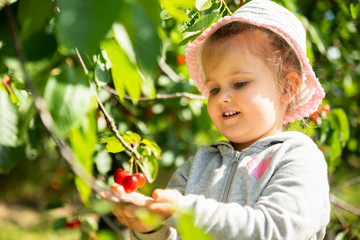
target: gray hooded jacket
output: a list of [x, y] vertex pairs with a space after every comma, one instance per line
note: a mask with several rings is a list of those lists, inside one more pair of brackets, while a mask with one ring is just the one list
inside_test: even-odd
[[[247, 239], [289, 239], [294, 240], [323, 239], [330, 214], [329, 189], [327, 175], [327, 166], [322, 153], [310, 138], [300, 132], [284, 132], [277, 135], [263, 138], [241, 152], [235, 151], [230, 143], [223, 141], [207, 146], [200, 147], [195, 156], [189, 160], [175, 172], [169, 183], [168, 188], [179, 190], [178, 209], [191, 209], [194, 213], [194, 223], [208, 233], [214, 240]], [[176, 224], [175, 214], [172, 215], [161, 229], [153, 233], [143, 234], [131, 231], [131, 238], [147, 240], [180, 239], [175, 228]]]

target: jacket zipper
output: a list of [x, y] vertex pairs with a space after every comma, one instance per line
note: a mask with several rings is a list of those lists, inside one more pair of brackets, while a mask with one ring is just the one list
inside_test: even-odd
[[234, 158], [231, 164], [231, 168], [230, 173], [228, 180], [226, 184], [223, 200], [223, 202], [228, 203], [229, 201], [229, 197], [230, 193], [229, 192], [232, 185], [233, 179], [236, 170], [237, 164], [238, 166], [238, 161], [240, 157], [240, 152], [236, 151], [235, 157]]

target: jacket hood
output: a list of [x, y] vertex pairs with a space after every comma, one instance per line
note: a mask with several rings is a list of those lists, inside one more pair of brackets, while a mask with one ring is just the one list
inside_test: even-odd
[[[290, 140], [294, 140], [297, 142], [306, 142], [308, 145], [309, 143], [314, 144], [312, 140], [306, 135], [300, 132], [294, 131], [289, 131], [285, 132], [282, 132], [278, 134], [271, 136], [265, 137], [257, 141], [247, 148], [244, 149], [240, 152], [259, 152], [268, 147], [279, 143], [283, 143]], [[236, 150], [235, 150], [231, 142], [225, 141], [224, 140], [211, 144], [210, 147], [212, 148], [216, 148], [220, 152], [222, 156], [229, 154], [233, 154], [238, 151]]]

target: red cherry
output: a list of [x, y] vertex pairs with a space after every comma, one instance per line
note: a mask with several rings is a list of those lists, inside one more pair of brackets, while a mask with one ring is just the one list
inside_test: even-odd
[[117, 169], [114, 175], [114, 182], [118, 184], [122, 185], [122, 182], [124, 178], [131, 175], [131, 173], [127, 171], [120, 168], [118, 169]]
[[146, 115], [150, 117], [154, 115], [154, 113], [152, 109], [151, 108], [147, 108], [146, 111]]
[[177, 63], [180, 65], [182, 65], [186, 63], [186, 60], [184, 55], [180, 54], [178, 54], [177, 57]]
[[82, 222], [79, 220], [75, 220], [70, 222], [69, 222], [64, 226], [67, 228], [73, 229], [78, 227], [82, 225]]
[[146, 175], [145, 177], [144, 173], [140, 173], [142, 172], [138, 173], [137, 173], [133, 175], [137, 178], [138, 182], [138, 188], [140, 188], [144, 186], [146, 182]]
[[122, 182], [122, 186], [123, 186], [126, 193], [130, 193], [135, 191], [138, 187], [139, 182], [136, 176], [132, 175], [129, 175], [124, 178]]
[[326, 112], [328, 115], [330, 112], [330, 106], [327, 104], [323, 105], [322, 106], [322, 110]]
[[318, 111], [316, 111], [310, 115], [311, 120], [315, 123], [317, 123], [318, 113]]

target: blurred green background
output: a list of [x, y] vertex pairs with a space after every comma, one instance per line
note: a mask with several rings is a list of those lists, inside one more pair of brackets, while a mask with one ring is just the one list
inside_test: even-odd
[[[0, 239], [126, 239], [126, 228], [117, 222], [98, 197], [81, 181], [58, 151], [58, 139], [69, 145], [86, 170], [100, 181], [110, 184], [115, 170], [126, 165], [130, 155], [124, 153], [108, 153], [99, 141], [112, 134], [94, 96], [96, 92], [120, 132], [133, 131], [143, 138], [157, 143], [162, 151], [158, 164], [158, 176], [154, 182], [139, 190], [149, 196], [156, 187], [164, 187], [174, 170], [196, 151], [199, 146], [209, 144], [223, 138], [212, 125], [206, 110], [206, 100], [199, 99], [198, 92], [188, 75], [184, 57], [186, 44], [218, 18], [236, 10], [245, 1], [167, 0], [76, 0], [0, 0], [0, 7], [0, 142]], [[325, 154], [329, 167], [329, 178], [331, 187], [332, 215], [327, 234], [327, 239], [360, 239], [360, 233], [360, 129], [359, 86], [360, 72], [359, 1], [323, 0], [281, 0], [277, 2], [294, 12], [301, 20], [306, 29], [308, 38], [308, 56], [320, 81], [326, 92], [326, 96], [318, 112], [309, 117], [307, 125], [297, 121], [288, 128], [302, 131], [311, 136]], [[70, 225], [78, 220], [82, 221], [80, 227]], [[47, 117], [50, 112], [52, 120]]]

